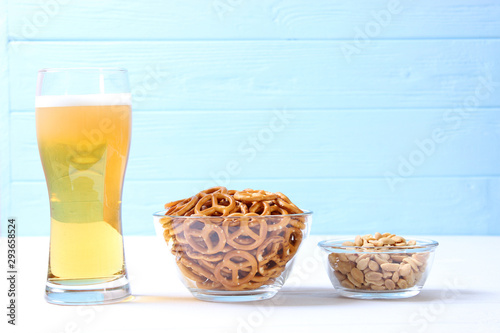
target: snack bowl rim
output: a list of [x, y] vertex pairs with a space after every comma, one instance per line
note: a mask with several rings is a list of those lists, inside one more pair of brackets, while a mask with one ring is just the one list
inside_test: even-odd
[[339, 250], [343, 252], [348, 251], [352, 251], [353, 253], [368, 252], [372, 252], [373, 250], [377, 250], [377, 253], [385, 252], [392, 253], [399, 252], [403, 252], [403, 250], [417, 250], [424, 249], [433, 250], [440, 244], [434, 240], [418, 238], [411, 238], [417, 242], [417, 245], [397, 246], [392, 247], [386, 246], [376, 246], [372, 247], [356, 246], [342, 245], [343, 242], [351, 241], [355, 238], [340, 238], [338, 239], [331, 239], [320, 241], [317, 245], [323, 250], [327, 252], [331, 253], [335, 252]]
[[214, 218], [212, 219], [223, 218], [239, 219], [241, 218], [245, 219], [252, 218], [270, 218], [291, 217], [308, 216], [312, 216], [313, 211], [307, 210], [303, 210], [303, 213], [294, 214], [278, 215], [267, 215], [245, 216], [196, 216], [190, 215], [192, 216], [172, 215], [164, 215], [168, 210], [161, 210], [163, 211], [158, 211], [152, 214], [155, 217], [166, 217], [186, 219], [209, 219]]

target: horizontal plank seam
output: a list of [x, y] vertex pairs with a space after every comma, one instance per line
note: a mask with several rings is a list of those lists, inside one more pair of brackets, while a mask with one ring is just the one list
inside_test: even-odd
[[[151, 42], [155, 43], [172, 42], [178, 42], [182, 43], [187, 42], [267, 42], [319, 42], [324, 41], [339, 42], [352, 41], [357, 39], [353, 37], [337, 38], [272, 38], [268, 39], [256, 38], [223, 39], [217, 38], [195, 38], [173, 39], [88, 39], [16, 39], [9, 36], [8, 39], [8, 43], [64, 43], [68, 42], [81, 43], [107, 43], [111, 42], [122, 43]], [[477, 41], [484, 40], [500, 40], [500, 36], [494, 37], [490, 36], [460, 37], [457, 36], [453, 37], [416, 37], [382, 38], [375, 38], [369, 39], [373, 42], [380, 41], [442, 41], [465, 40]]]
[[[235, 179], [234, 182], [249, 181], [325, 181], [360, 180], [358, 181], [369, 180], [381, 180], [385, 181], [385, 176], [381, 176], [379, 177], [332, 177], [324, 178], [320, 177], [316, 178], [302, 178], [304, 177], [296, 178], [245, 178]], [[476, 179], [500, 179], [500, 174], [496, 175], [488, 175], [474, 176], [470, 175], [458, 176], [416, 176], [403, 178], [407, 181], [426, 179], [447, 179], [445, 180], [454, 179], [469, 179], [473, 180]], [[170, 182], [187, 182], [191, 183], [208, 181], [205, 178], [203, 179], [127, 179], [125, 183], [147, 183]], [[35, 180], [14, 180], [11, 184], [45, 184], [45, 181]]]
[[[280, 110], [284, 110], [298, 112], [328, 112], [365, 111], [373, 112], [388, 111], [398, 111], [402, 110], [407, 111], [415, 111], [422, 110], [430, 112], [433, 111], [440, 111], [452, 109], [457, 105], [442, 107], [394, 107], [372, 108], [364, 108], [360, 107], [352, 108], [305, 108], [273, 108], [269, 109], [265, 108], [259, 109], [251, 108], [253, 109], [230, 109], [226, 110], [214, 109], [167, 109], [163, 110], [151, 109], [137, 109], [133, 108], [133, 112], [150, 113], [170, 113], [174, 112], [183, 113], [230, 113], [253, 112], [270, 112]], [[489, 111], [500, 111], [500, 105], [496, 106], [481, 106], [475, 107], [476, 112], [480, 110]], [[28, 109], [18, 110], [10, 110], [10, 114], [25, 114], [34, 112], [35, 107], [33, 105], [33, 109], [27, 110]]]

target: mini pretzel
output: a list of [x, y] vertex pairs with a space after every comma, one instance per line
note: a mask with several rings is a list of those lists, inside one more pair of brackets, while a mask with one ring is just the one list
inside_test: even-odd
[[274, 200], [277, 198], [277, 195], [273, 193], [261, 190], [257, 190], [247, 189], [243, 191], [239, 191], [235, 192], [234, 197], [237, 200], [247, 202], [263, 201]]
[[[222, 262], [217, 265], [214, 271], [214, 274], [218, 281], [226, 287], [238, 287], [251, 281], [257, 272], [258, 265], [256, 260], [254, 256], [244, 251], [236, 250], [230, 252], [226, 254]], [[231, 273], [231, 277], [229, 279], [220, 274], [223, 268], [229, 269]], [[243, 272], [243, 274], [240, 274], [241, 270], [246, 268], [250, 268], [250, 272]], [[237, 262], [233, 261], [234, 258], [240, 258], [245, 261]]]
[[251, 228], [249, 225], [249, 219], [244, 218], [239, 221], [239, 226], [236, 231], [233, 232], [229, 229], [231, 220], [225, 220], [222, 225], [224, 232], [227, 236], [226, 239], [228, 244], [239, 250], [252, 250], [258, 247], [265, 239], [267, 235], [267, 223], [263, 220], [255, 221], [258, 225], [258, 232], [254, 231], [255, 227]]
[[190, 247], [185, 245], [184, 250], [188, 256], [192, 259], [197, 260], [202, 260], [210, 262], [218, 262], [222, 260], [224, 256], [224, 253], [220, 252], [221, 253], [211, 254], [205, 254], [198, 252], [194, 250]]
[[250, 206], [249, 211], [249, 212], [258, 214], [259, 215], [271, 215], [271, 207], [268, 201], [256, 201]]
[[274, 236], [265, 240], [258, 248], [256, 252], [256, 258], [259, 264], [259, 267], [264, 265], [278, 256], [278, 252], [283, 249], [285, 241], [283, 237], [278, 236]]
[[227, 193], [228, 191], [226, 187], [220, 186], [216, 186], [218, 187], [213, 187], [199, 192], [200, 197], [203, 197], [210, 194], [217, 193]]
[[281, 275], [285, 268], [285, 267], [286, 266], [277, 264], [275, 261], [269, 261], [267, 264], [263, 265], [259, 265], [258, 272], [263, 276], [271, 278], [275, 278]]
[[271, 217], [267, 218], [268, 230], [270, 232], [283, 229], [287, 227], [291, 220], [291, 218], [287, 216], [284, 216], [280, 217], [275, 217], [277, 218]]
[[219, 289], [223, 286], [221, 283], [208, 280], [209, 281], [200, 282], [196, 281], [196, 286], [200, 289], [207, 289], [211, 290], [215, 289]]
[[192, 272], [198, 276], [204, 277], [205, 279], [201, 281], [205, 281], [207, 279], [214, 281], [215, 279], [214, 275], [210, 272], [198, 264], [193, 261], [190, 260], [185, 257], [181, 257], [179, 261], [177, 262], [179, 263], [185, 267], [189, 268]]
[[[204, 254], [214, 254], [223, 250], [226, 244], [226, 238], [222, 229], [218, 226], [207, 221], [194, 219], [190, 219], [184, 223], [184, 235], [187, 242], [193, 249]], [[199, 225], [203, 225], [202, 229]], [[213, 237], [215, 233], [217, 237]]]
[[290, 227], [286, 229], [285, 235], [285, 239], [287, 242], [286, 249], [287, 247], [287, 257], [286, 259], [287, 261], [293, 257], [297, 251], [302, 241], [303, 235], [301, 230], [297, 228], [291, 227]]
[[281, 198], [278, 198], [277, 201], [278, 206], [286, 210], [292, 214], [299, 214], [304, 212], [300, 209], [294, 204], [290, 202], [288, 202]]
[[193, 197], [185, 199], [177, 204], [170, 207], [170, 208], [166, 213], [166, 215], [176, 215], [181, 216], [183, 215], [194, 207], [198, 201], [198, 195], [193, 196]]
[[[207, 216], [212, 215], [217, 212], [224, 216], [228, 216], [236, 205], [235, 200], [229, 195], [221, 193], [214, 193], [203, 196], [196, 204], [195, 207], [195, 213], [198, 214]], [[220, 200], [224, 200], [228, 202], [227, 206], [220, 204]], [[206, 204], [212, 204], [207, 208], [201, 208]]]

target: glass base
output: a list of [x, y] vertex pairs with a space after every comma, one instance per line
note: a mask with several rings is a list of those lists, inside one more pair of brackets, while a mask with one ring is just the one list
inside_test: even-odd
[[278, 293], [278, 289], [272, 288], [258, 289], [254, 290], [236, 291], [232, 291], [210, 290], [203, 289], [189, 288], [189, 289], [193, 296], [200, 300], [204, 301], [217, 302], [246, 302], [264, 300], [269, 299], [273, 297]]
[[419, 294], [422, 289], [418, 287], [417, 287], [407, 289], [387, 291], [387, 290], [380, 291], [370, 290], [371, 291], [365, 290], [343, 289], [337, 289], [340, 295], [345, 297], [359, 299], [398, 299], [407, 298], [415, 296]]
[[46, 293], [45, 298], [47, 302], [60, 305], [92, 305], [116, 303], [119, 302], [124, 301], [131, 297], [129, 282], [126, 276], [111, 281], [100, 283], [92, 283], [82, 284], [81, 281], [75, 281], [53, 282], [47, 281], [46, 286]]

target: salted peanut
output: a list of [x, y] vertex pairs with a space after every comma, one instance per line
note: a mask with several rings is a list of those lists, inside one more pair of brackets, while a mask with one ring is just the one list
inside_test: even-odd
[[331, 253], [328, 257], [329, 262], [332, 267], [335, 266], [338, 260], [338, 255], [334, 253]]
[[386, 279], [384, 283], [385, 287], [390, 290], [391, 290], [395, 289], [396, 285], [391, 279]]
[[351, 273], [348, 273], [347, 276], [348, 280], [357, 287], [361, 287], [361, 283], [359, 282], [355, 279], [354, 278]]
[[372, 240], [368, 240], [368, 243], [378, 247], [379, 246], [383, 246], [383, 242], [382, 244], [379, 240], [371, 239]]
[[380, 265], [387, 263], [388, 263], [388, 260], [382, 258], [381, 255], [382, 254], [377, 254], [374, 256], [374, 260]]
[[347, 258], [352, 262], [355, 262], [358, 257], [358, 255], [356, 254], [346, 254]]
[[394, 272], [392, 277], [392, 281], [396, 283], [399, 281], [399, 277], [400, 275], [399, 271], [395, 271], [397, 272]]
[[346, 280], [341, 281], [341, 285], [345, 288], [351, 289], [355, 289], [355, 285], [351, 283], [348, 279], [344, 279]]
[[386, 253], [379, 253], [378, 256], [384, 260], [388, 261], [390, 259], [390, 255]]
[[365, 253], [360, 255], [359, 255], [357, 259], [356, 258], [356, 263], [360, 263], [358, 262], [361, 261], [361, 260], [366, 258], [370, 258], [372, 256], [369, 254]]
[[416, 241], [415, 240], [411, 240], [406, 243], [410, 246], [412, 246], [416, 245]]
[[375, 281], [370, 280], [366, 280], [365, 283], [367, 283], [371, 285], [382, 286], [383, 286], [385, 282], [383, 281], [385, 280], [381, 279], [379, 280], [373, 280]]
[[334, 274], [336, 278], [340, 281], [342, 281], [348, 278], [347, 277], [347, 276], [338, 271], [334, 271]]
[[360, 270], [365, 270], [367, 268], [368, 264], [370, 261], [370, 259], [369, 258], [365, 258], [361, 260], [357, 263], [357, 268]]
[[400, 268], [400, 272], [399, 272], [401, 276], [405, 277], [409, 275], [412, 270], [412, 268], [410, 264], [402, 264]]
[[387, 237], [383, 237], [379, 239], [379, 243], [380, 242], [384, 245], [394, 245], [396, 242], [391, 238]]
[[418, 266], [422, 266], [425, 261], [426, 260], [418, 260], [421, 259], [417, 256], [415, 255], [417, 254], [413, 254], [411, 258], [417, 265]]
[[354, 243], [350, 241], [347, 241], [341, 244], [344, 246], [354, 246]]
[[372, 285], [370, 286], [372, 290], [385, 290], [386, 288], [387, 287], [383, 286]]
[[346, 255], [347, 254], [341, 253], [339, 253], [338, 256], [339, 260], [344, 262], [348, 262], [349, 260]]
[[357, 268], [352, 268], [351, 273], [350, 273], [353, 277], [356, 280], [360, 283], [363, 283], [364, 281], [364, 275], [362, 271]]
[[351, 267], [350, 263], [342, 261], [339, 261], [338, 264], [338, 269], [342, 274], [346, 274], [350, 272], [351, 271]]
[[383, 277], [384, 279], [388, 278], [392, 278], [393, 274], [393, 272], [384, 271], [383, 273]]
[[390, 256], [394, 263], [395, 262], [401, 262], [406, 258], [409, 256], [402, 254], [391, 254]]
[[415, 283], [415, 277], [413, 271], [411, 271], [410, 274], [403, 278], [407, 281], [407, 282], [410, 287], [414, 285]]
[[382, 237], [388, 237], [392, 234], [390, 233], [384, 233], [383, 232]]
[[419, 271], [421, 272], [425, 272], [426, 266], [427, 268], [427, 263], [424, 263], [423, 265], [419, 267]]
[[400, 279], [397, 283], [397, 284], [400, 289], [404, 289], [408, 288], [408, 284], [406, 280], [402, 279]]
[[429, 253], [414, 253], [412, 256], [412, 258], [420, 262], [425, 263], [427, 260], [429, 256]]
[[365, 276], [366, 280], [374, 281], [381, 280], [383, 276], [383, 274], [382, 273], [371, 271], [373, 272], [366, 273]]
[[375, 245], [370, 243], [366, 243], [362, 246], [365, 247], [375, 247]]
[[406, 243], [406, 242], [405, 238], [404, 238], [400, 236], [393, 236], [392, 239], [397, 243]]
[[406, 242], [402, 242], [400, 243], [396, 243], [395, 246], [406, 246], [407, 245]]
[[374, 236], [374, 238], [378, 240], [378, 239], [382, 238], [382, 235], [378, 232], [376, 232]]
[[368, 264], [368, 267], [373, 271], [378, 271], [380, 267], [378, 263], [376, 261], [370, 260]]
[[356, 245], [354, 246], [362, 246], [363, 244], [363, 238], [362, 240], [361, 236], [357, 235], [359, 236], [356, 236], [354, 244]]
[[406, 258], [402, 261], [407, 263], [410, 264], [413, 269], [413, 270], [418, 271], [419, 271], [418, 266], [412, 258]]
[[385, 263], [380, 265], [380, 267], [385, 271], [394, 272], [398, 270], [399, 268], [399, 264], [391, 263]]

